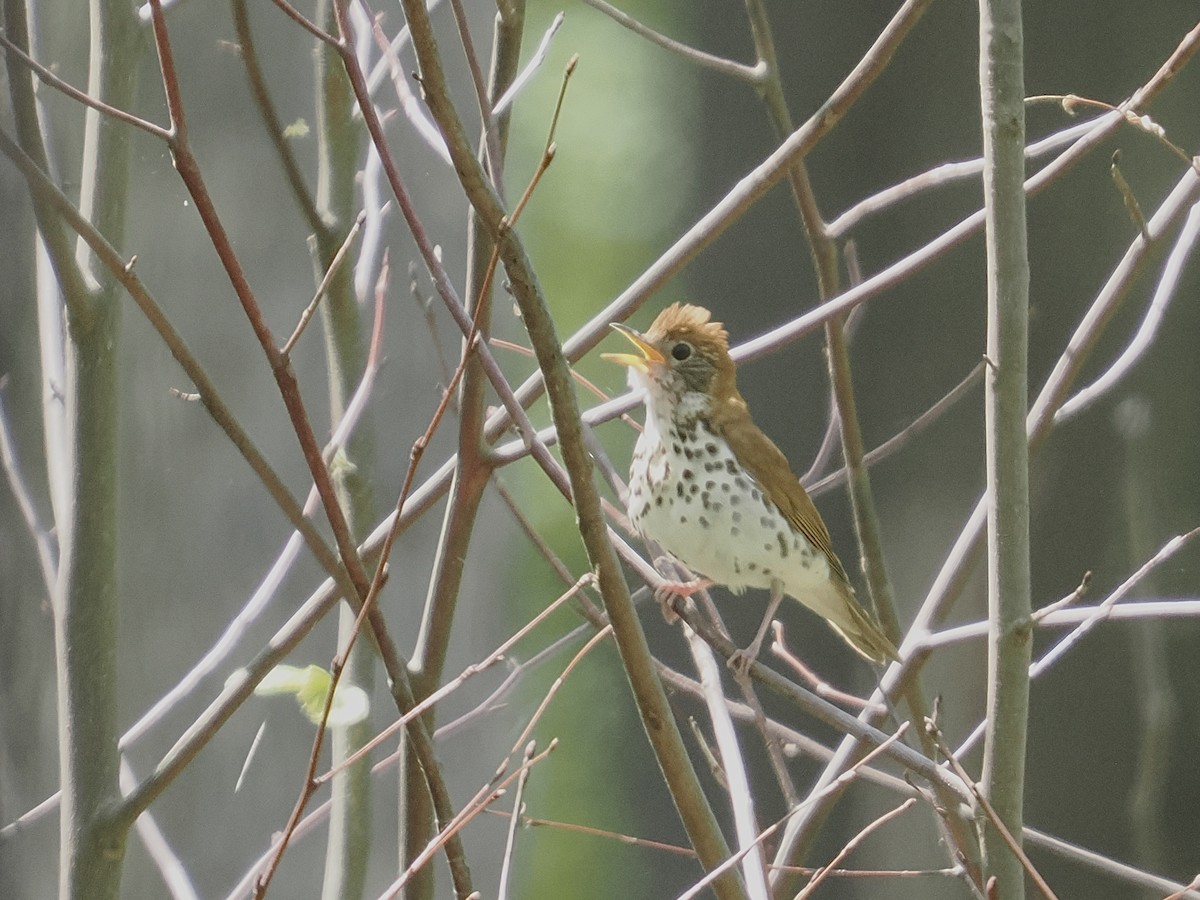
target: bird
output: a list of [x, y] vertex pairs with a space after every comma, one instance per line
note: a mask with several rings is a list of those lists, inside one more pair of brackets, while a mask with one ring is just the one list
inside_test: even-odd
[[879, 665], [898, 658], [897, 650], [870, 613], [857, 600], [845, 569], [832, 548], [829, 532], [813, 502], [778, 446], [755, 424], [745, 399], [739, 392], [726, 329], [704, 307], [675, 302], [663, 310], [644, 334], [618, 321], [610, 325], [633, 344], [638, 353], [603, 354], [603, 358], [627, 368], [630, 387], [641, 391], [646, 410], [644, 427], [633, 452], [627, 491], [627, 511], [633, 529], [702, 578], [692, 582], [667, 582], [666, 591], [685, 595], [709, 584], [722, 584], [738, 595], [748, 588], [770, 589], [771, 603], [752, 643], [729, 658], [730, 668], [743, 675], [757, 658], [765, 633], [783, 597], [789, 595], [821, 616], [858, 654]]

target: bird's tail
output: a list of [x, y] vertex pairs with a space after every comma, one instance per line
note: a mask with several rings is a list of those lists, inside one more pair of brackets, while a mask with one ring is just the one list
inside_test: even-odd
[[850, 585], [837, 579], [831, 579], [829, 586], [830, 597], [817, 608], [830, 624], [860, 655], [877, 664], [884, 665], [900, 658], [895, 647], [872, 616], [858, 602]]

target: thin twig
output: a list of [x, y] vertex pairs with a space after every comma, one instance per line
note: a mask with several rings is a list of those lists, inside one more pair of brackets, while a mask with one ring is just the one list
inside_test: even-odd
[[158, 125], [102, 101], [77, 88], [55, 75], [53, 71], [40, 64], [10, 39], [4, 31], [0, 29], [0, 45], [17, 58], [33, 72], [44, 83], [72, 99], [109, 117], [134, 127], [164, 141], [170, 140], [170, 132]]
[[897, 818], [918, 802], [916, 798], [909, 798], [900, 805], [890, 810], [873, 820], [850, 839], [825, 867], [820, 868], [797, 897], [797, 900], [806, 900], [854, 850], [860, 846], [866, 838], [884, 825]]
[[1023, 838], [1029, 845], [1084, 866], [1094, 871], [1103, 873], [1140, 889], [1162, 893], [1168, 892], [1195, 900], [1200, 900], [1200, 891], [1118, 862], [1106, 856], [1033, 829], [1026, 827]]
[[360, 212], [329, 265], [309, 304], [302, 313], [295, 329], [282, 348], [281, 352], [284, 357], [289, 356], [329, 288], [330, 283], [340, 272], [346, 260], [349, 251], [365, 220], [365, 212]]
[[[1148, 575], [1175, 555], [1200, 534], [1200, 528], [1175, 536], [1094, 608], [1059, 609], [1045, 614], [1035, 614], [1031, 620], [1036, 624], [1050, 626], [1064, 620], [1078, 623], [1074, 629], [1029, 666], [1029, 679], [1034, 680], [1043, 674], [1101, 621], [1111, 618], [1119, 618], [1123, 610], [1118, 604]], [[979, 722], [955, 752], [960, 757], [969, 753], [983, 736], [986, 722]], [[1162, 606], [1152, 606], [1142, 602], [1135, 610], [1136, 618], [1162, 616]], [[1193, 610], [1174, 603], [1168, 605], [1174, 613], [1200, 612], [1200, 604]], [[986, 623], [980, 623], [983, 627], [976, 625], [973, 630], [980, 631], [985, 637], [987, 632]]]
[[488, 167], [492, 180], [498, 191], [502, 192], [500, 173], [503, 159], [498, 138], [493, 125], [493, 115], [489, 94], [468, 24], [462, 0], [450, 0], [450, 4], [468, 67], [480, 114]]
[[1074, 629], [1030, 666], [1030, 677], [1038, 677], [1051, 666], [1100, 622], [1110, 615], [1115, 605], [1127, 596], [1132, 589], [1152, 572], [1175, 555], [1200, 535], [1200, 528], [1195, 528], [1170, 539], [1148, 560], [1123, 582]]
[[233, 18], [239, 45], [238, 49], [245, 68], [252, 95], [269, 138], [287, 178], [293, 196], [313, 233], [320, 234], [328, 228], [317, 209], [316, 203], [306, 183], [290, 143], [285, 136], [285, 129], [271, 98], [264, 75], [259, 64], [257, 51], [247, 12], [247, 0], [233, 0]]
[[[904, 180], [858, 202], [827, 224], [831, 237], [840, 238], [851, 233], [865, 220], [926, 191], [982, 175], [983, 167], [982, 157], [969, 160], [942, 164]], [[1075, 141], [1091, 132], [1101, 122], [1099, 117], [1074, 124], [1027, 145], [1025, 151], [1027, 160], [1034, 160]]]
[[490, 784], [480, 791], [463, 809], [430, 843], [397, 880], [393, 882], [381, 896], [381, 900], [389, 900], [396, 897], [413, 876], [418, 871], [440, 850], [442, 846], [494, 802], [504, 795], [506, 786], [547, 757], [557, 747], [558, 741], [556, 737], [549, 744], [546, 749], [523, 762], [519, 769], [495, 786]]
[[427, 696], [403, 716], [383, 730], [354, 754], [315, 779], [319, 783], [323, 783], [370, 752], [406, 725], [409, 720], [424, 713], [456, 691], [471, 678], [504, 659], [511, 649], [547, 618], [573, 597], [584, 587], [594, 583], [594, 578], [589, 572], [576, 581], [573, 586], [554, 600], [481, 661], [469, 665], [455, 678], [449, 681]]
[[[557, 820], [551, 820], [521, 815], [520, 823], [523, 827], [536, 828], [541, 827], [610, 840], [628, 846], [634, 846], [657, 852], [661, 852], [673, 855], [694, 858], [695, 854], [691, 848], [675, 845], [604, 829]], [[958, 877], [960, 870], [951, 868], [937, 869], [826, 869], [827, 878], [876, 879], [934, 877]], [[789, 867], [789, 871], [802, 875], [814, 876], [821, 869], [812, 867]], [[512, 818], [513, 814], [502, 810], [489, 809], [489, 814]]]
[[[157, 867], [172, 900], [199, 900], [200, 895], [197, 891], [183, 861], [170, 845], [153, 814], [146, 812], [135, 821], [135, 829], [148, 855]], [[131, 790], [137, 785], [137, 777], [130, 764], [127, 755], [121, 754], [119, 780], [123, 793]]]
[[518, 748], [528, 741], [534, 729], [556, 694], [579, 663], [597, 646], [604, 640], [611, 636], [611, 626], [607, 626], [596, 632], [572, 658], [562, 672], [551, 685], [513, 746], [512, 753], [516, 753]]
[[[612, 399], [592, 381], [572, 367], [571, 374], [575, 382], [606, 404]], [[533, 358], [534, 354], [532, 349], [508, 340], [492, 336], [488, 341], [491, 346], [511, 351], [527, 358]], [[617, 414], [627, 424], [640, 433], [642, 425], [634, 418], [622, 411]], [[606, 420], [602, 417], [590, 421], [585, 413], [585, 423], [590, 424], [599, 424]], [[506, 462], [510, 461], [507, 456], [500, 456]]]
[[765, 867], [766, 859], [756, 835], [759, 830], [745, 760], [739, 745], [721, 685], [721, 670], [710, 647], [693, 631], [685, 626], [684, 634], [700, 679], [719, 754], [717, 761], [724, 778], [724, 787], [733, 811], [735, 831], [738, 845], [744, 854], [742, 867], [748, 895], [756, 900], [769, 900], [770, 896]]
[[[980, 379], [985, 369], [985, 364], [980, 361], [956, 386], [903, 429], [864, 455], [864, 463], [869, 466], [877, 463], [899, 451], [959, 402]], [[845, 481], [847, 475], [844, 468], [828, 474], [808, 487], [811, 496], [817, 496]]]
[[[323, 29], [308, 19], [285, 0], [271, 0], [285, 15], [319, 41], [334, 47], [338, 47], [340, 43], [338, 38]], [[157, 0], [150, 0], [151, 13], [153, 14]]]
[[[385, 65], [391, 77], [392, 84], [402, 111], [412, 125], [416, 133], [437, 156], [449, 166], [451, 162], [443, 137], [428, 117], [419, 100], [408, 84], [408, 75], [398, 57], [399, 46], [407, 39], [409, 33], [406, 25], [394, 41], [389, 41], [377, 19], [372, 21], [372, 31], [382, 56], [377, 70], [382, 71]], [[370, 97], [373, 93], [373, 87], [364, 95]], [[374, 85], [373, 79], [367, 84]], [[379, 113], [372, 108], [374, 115]]]
[[[376, 607], [376, 599], [385, 581], [391, 542], [385, 541], [369, 588], [358, 610], [344, 647], [337, 653], [330, 668], [330, 679], [322, 713], [315, 734], [302, 790], [278, 844], [276, 854], [255, 883], [254, 896], [259, 899], [264, 896], [288, 846], [290, 838], [301, 819], [308, 802], [318, 787], [316, 773], [332, 707], [337, 688], [363, 623]], [[410, 470], [404, 486], [410, 486], [413, 470], [420, 460], [419, 453], [410, 455]], [[426, 432], [425, 437], [435, 429], [440, 419], [440, 407]], [[377, 328], [381, 328], [381, 312], [376, 319]], [[380, 303], [377, 309], [382, 310], [384, 304]], [[386, 270], [380, 277], [386, 279]]]
[[1138, 113], [1135, 108], [1126, 104], [1114, 105], [1107, 102], [1072, 94], [1066, 95], [1039, 95], [1026, 98], [1025, 103], [1049, 101], [1060, 104], [1066, 112], [1073, 114], [1081, 107], [1091, 107], [1120, 113], [1128, 125], [1151, 136], [1168, 149], [1184, 163], [1195, 168], [1200, 172], [1200, 162], [1166, 137], [1165, 129], [1147, 115]]
[[[788, 646], [784, 634], [784, 626], [778, 621], [774, 621], [772, 625], [773, 639], [771, 651], [791, 667], [798, 677], [806, 683], [816, 695], [833, 701], [851, 709], [862, 710], [870, 706], [869, 701], [855, 695], [833, 687], [793, 653]], [[875, 711], [882, 714], [887, 711], [886, 706], [876, 706]]]
[[528, 203], [546, 171], [554, 159], [555, 151], [555, 136], [560, 115], [562, 111], [568, 85], [578, 63], [578, 54], [574, 54], [568, 61], [564, 69], [559, 91], [548, 129], [546, 139], [541, 157], [533, 175], [510, 215], [506, 219], [505, 229], [510, 229], [517, 221]]
[[564, 21], [564, 15], [560, 12], [555, 16], [526, 65], [496, 102], [492, 110], [493, 117], [498, 119], [506, 112], [521, 91], [544, 61], [547, 55], [550, 42]]
[[1164, 319], [1166, 311], [1175, 296], [1179, 281], [1200, 235], [1200, 205], [1192, 207], [1163, 268], [1163, 272], [1142, 322], [1126, 348], [1112, 365], [1090, 384], [1080, 390], [1063, 404], [1055, 414], [1056, 423], [1065, 420], [1088, 407], [1122, 381], [1142, 359], [1152, 346]]
[[[840, 412], [832, 384], [830, 388], [829, 414], [822, 440], [807, 471], [800, 478], [802, 484], [808, 485], [815, 481], [828, 464], [839, 445], [841, 428]], [[847, 242], [843, 252], [850, 275], [849, 284], [853, 286], [861, 283], [862, 279], [853, 242]], [[866, 311], [866, 305], [861, 305], [852, 310], [847, 316], [844, 326], [847, 341], [849, 341]], [[844, 474], [844, 467], [840, 471]]]
[[1084, 573], [1078, 586], [1069, 594], [1053, 602], [1033, 611], [1032, 618], [1036, 624], [1048, 615], [1060, 609], [1075, 605], [1084, 597], [1090, 588], [1093, 575], [1093, 571], [1089, 570]]
[[[1058, 628], [1078, 626], [1091, 621], [1136, 622], [1176, 618], [1189, 619], [1200, 617], [1200, 599], [1192, 598], [1158, 600], [1130, 601], [1105, 609], [1095, 606], [1084, 606], [1053, 611], [1037, 618], [1035, 623], [1042, 628]], [[920, 639], [916, 647], [925, 652], [969, 641], [976, 641], [987, 637], [987, 621], [976, 621], [967, 624], [941, 629]], [[972, 732], [968, 739], [973, 743], [982, 735]]]
[[694, 859], [696, 854], [692, 848], [634, 836], [592, 826], [527, 816], [523, 814], [519, 816], [500, 810], [488, 810], [494, 815], [518, 818], [521, 826], [532, 828], [542, 827], [572, 833], [612, 840], [625, 845], [638, 847]]
[[1144, 238], [1148, 238], [1148, 234], [1144, 215], [1133, 191], [1120, 168], [1120, 149], [1113, 152], [1110, 168], [1110, 175], [1121, 197], [1129, 216]]
[[513, 812], [510, 817], [497, 892], [497, 900], [507, 900], [512, 862], [514, 855], [518, 826], [522, 819], [524, 806], [523, 799], [524, 791], [530, 769], [528, 765], [536, 750], [536, 742], [530, 741], [526, 746], [524, 753], [525, 764], [522, 768], [521, 776], [518, 780], [513, 803]]
[[[744, 848], [722, 862], [720, 866], [706, 874], [704, 878], [692, 885], [689, 889], [679, 896], [678, 900], [693, 900], [721, 874], [738, 863], [752, 848]], [[895, 742], [899, 740], [908, 727], [907, 721], [894, 733], [883, 741], [873, 751], [862, 758], [855, 767], [842, 774], [846, 777], [836, 787], [845, 787], [855, 780], [858, 769], [870, 763], [878, 755], [887, 751]], [[754, 843], [755, 847], [759, 846], [792, 818], [797, 813], [819, 798], [818, 794], [810, 797], [798, 806], [792, 809], [782, 818], [761, 832]], [[831, 791], [835, 786], [830, 784], [825, 791]]]
[[40, 566], [43, 584], [48, 596], [52, 595], [57, 577], [57, 549], [48, 532], [42, 525], [19, 465], [3, 399], [3, 390], [7, 376], [0, 376], [0, 462], [29, 534], [35, 545]]
[[998, 816], [979, 785], [969, 776], [954, 753], [946, 743], [940, 729], [932, 719], [926, 719], [925, 730], [930, 734], [956, 774], [966, 784], [981, 808], [1029, 877], [1047, 900], [1057, 900], [1056, 896], [1024, 852], [1020, 844]]
[[654, 44], [676, 54], [701, 67], [736, 79], [757, 87], [761, 83], [764, 72], [761, 65], [751, 66], [699, 50], [653, 30], [636, 19], [603, 0], [583, 0], [586, 4], [603, 13], [617, 23]]

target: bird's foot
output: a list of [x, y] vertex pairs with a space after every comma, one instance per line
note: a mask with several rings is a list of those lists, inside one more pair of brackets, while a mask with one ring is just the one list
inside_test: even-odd
[[705, 578], [697, 578], [689, 581], [681, 581], [665, 580], [656, 588], [654, 593], [656, 598], [663, 599], [677, 596], [686, 598], [699, 591], [709, 587], [714, 583]]
[[654, 591], [654, 598], [659, 604], [664, 618], [669, 625], [679, 620], [679, 615], [674, 611], [673, 603], [676, 598], [686, 599], [696, 592], [707, 588], [712, 583], [705, 579], [696, 579], [688, 582], [674, 581], [665, 582]]
[[680, 618], [673, 608], [673, 601], [677, 598], [685, 599], [708, 585], [702, 578], [691, 581], [665, 581], [655, 589], [653, 596], [658, 603], [665, 621], [669, 624], [674, 624]]
[[741, 680], [750, 676], [750, 668], [758, 659], [758, 653], [762, 648], [762, 638], [767, 635], [767, 629], [770, 624], [770, 619], [776, 610], [773, 604], [754, 639], [744, 650], [734, 650], [726, 662], [735, 679]]
[[665, 620], [671, 625], [680, 618], [672, 607], [673, 598], [686, 598], [697, 592], [705, 589], [714, 583], [710, 580], [700, 576], [687, 581], [668, 576], [679, 574], [689, 574], [685, 568], [670, 557], [663, 556], [655, 560], [656, 571], [665, 573], [663, 582], [654, 590], [653, 595], [660, 606]]
[[742, 650], [737, 650], [729, 656], [727, 663], [735, 677], [740, 681], [748, 678], [749, 670], [757, 660], [765, 637], [784, 594], [781, 585], [775, 583], [772, 589], [772, 597], [765, 615], [757, 631], [754, 639], [748, 647]]

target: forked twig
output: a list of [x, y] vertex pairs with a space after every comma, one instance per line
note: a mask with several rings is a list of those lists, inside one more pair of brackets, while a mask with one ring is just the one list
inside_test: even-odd
[[807, 900], [835, 869], [841, 863], [873, 833], [884, 825], [897, 818], [918, 802], [916, 798], [909, 798], [897, 807], [886, 812], [869, 823], [849, 840], [827, 865], [818, 869], [816, 873], [801, 892], [797, 896], [797, 900]]
[[328, 781], [340, 771], [352, 765], [360, 758], [368, 754], [406, 725], [409, 720], [424, 713], [456, 691], [467, 681], [505, 658], [509, 651], [547, 618], [578, 593], [584, 586], [594, 583], [594, 577], [589, 572], [577, 580], [575, 584], [557, 598], [481, 661], [469, 665], [455, 678], [447, 682], [427, 696], [409, 711], [336, 766], [315, 779], [319, 784]]
[[968, 788], [990, 821], [1046, 900], [1057, 900], [1057, 897], [1025, 853], [1020, 844], [1014, 837], [992, 807], [988, 799], [975, 781], [970, 777], [946, 742], [939, 726], [931, 719], [926, 719], [925, 728], [949, 763], [953, 770]]
[[284, 357], [288, 357], [316, 311], [320, 302], [324, 297], [331, 283], [341, 270], [346, 261], [349, 251], [362, 227], [366, 217], [365, 211], [359, 213], [326, 270], [310, 302], [303, 311], [293, 332], [280, 351]]
[[512, 862], [514, 855], [518, 826], [523, 815], [523, 797], [530, 770], [529, 763], [536, 750], [536, 742], [530, 741], [526, 746], [524, 753], [524, 761], [513, 802], [513, 813], [511, 814], [502, 861], [501, 873], [497, 890], [497, 900], [507, 900]]
[[[678, 900], [694, 900], [720, 875], [741, 861], [743, 857], [782, 827], [797, 813], [820, 798], [821, 794], [815, 794], [796, 807], [790, 810], [780, 819], [762, 831], [751, 847], [745, 847], [732, 855], [679, 896]], [[825, 790], [827, 792], [847, 786], [857, 778], [857, 770], [868, 764], [903, 736], [910, 723], [904, 722], [899, 729], [840, 776], [838, 783], [829, 785]]]
[[493, 782], [486, 785], [467, 803], [456, 817], [441, 830], [398, 879], [393, 882], [381, 896], [381, 900], [389, 900], [396, 897], [417, 871], [427, 864], [443, 845], [492, 804], [503, 796], [508, 785], [514, 780], [520, 778], [531, 768], [545, 759], [557, 747], [558, 741], [555, 737], [542, 752], [526, 759], [518, 769], [497, 784]]
[[59, 77], [51, 70], [37, 62], [7, 36], [4, 31], [0, 29], [0, 45], [24, 64], [44, 83], [85, 106], [121, 122], [132, 126], [164, 141], [169, 141], [172, 132], [149, 121], [106, 103], [71, 85]]
[[493, 118], [498, 118], [506, 112], [520, 92], [545, 60], [550, 42], [564, 21], [563, 12], [556, 15], [524, 68], [514, 79], [512, 83], [496, 102], [492, 112]]
[[[786, 641], [783, 624], [777, 620], [772, 623], [773, 642], [770, 649], [773, 653], [789, 665], [802, 681], [806, 682], [815, 694], [854, 710], [862, 710], [871, 706], [870, 702], [853, 694], [835, 688], [809, 667], [791, 651]], [[876, 712], [885, 713], [887, 708], [881, 705], [876, 707]]]
[[699, 50], [658, 32], [604, 0], [583, 0], [586, 4], [603, 13], [617, 23], [654, 44], [678, 55], [695, 64], [754, 86], [759, 86], [765, 72], [762, 66], [751, 66]]
[[1179, 282], [1200, 236], [1200, 204], [1192, 208], [1168, 256], [1160, 279], [1142, 322], [1137, 331], [1123, 352], [1103, 373], [1065, 402], [1055, 414], [1055, 423], [1064, 421], [1087, 408], [1121, 382], [1133, 369], [1151, 347], [1161, 327], [1167, 308], [1176, 295]]

